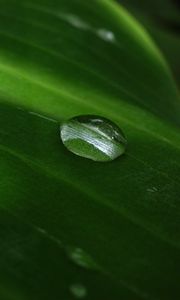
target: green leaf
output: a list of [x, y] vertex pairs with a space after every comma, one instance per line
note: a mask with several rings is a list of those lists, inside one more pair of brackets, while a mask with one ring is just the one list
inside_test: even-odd
[[179, 74], [180, 66], [180, 60], [178, 60], [178, 56], [180, 51], [180, 44], [179, 29], [180, 25], [179, 10], [180, 8], [178, 0], [153, 0], [149, 1], [129, 0], [120, 0], [118, 1], [127, 7], [130, 11], [145, 26], [162, 51], [172, 69], [174, 75], [179, 87], [180, 85], [180, 78]]
[[[80, 298], [100, 300], [133, 299], [179, 299], [180, 239], [179, 206], [180, 184], [180, 141], [179, 137], [180, 109], [179, 97], [168, 67], [161, 54], [142, 27], [120, 6], [109, 0], [84, 1], [80, 0], [42, 0], [33, 1], [1, 0], [0, 23], [0, 171], [1, 178], [0, 185], [0, 298], [4, 300], [69, 299]], [[68, 152], [60, 141], [59, 132], [60, 123], [71, 117], [82, 114], [97, 114], [110, 119], [120, 126], [128, 139], [128, 148], [126, 154], [113, 162], [101, 163], [91, 161]]]

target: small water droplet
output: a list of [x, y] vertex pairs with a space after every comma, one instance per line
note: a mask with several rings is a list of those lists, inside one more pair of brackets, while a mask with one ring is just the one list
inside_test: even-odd
[[84, 298], [87, 294], [87, 289], [81, 284], [73, 284], [70, 286], [70, 290], [74, 297], [78, 298], [79, 299], [80, 299]]
[[70, 24], [70, 25], [79, 29], [86, 30], [90, 29], [90, 26], [78, 16], [73, 14], [68, 14], [58, 13], [59, 18], [60, 18], [64, 20]]
[[158, 191], [159, 190], [155, 187], [150, 187], [152, 188], [148, 188], [147, 191], [153, 193]]
[[67, 253], [69, 258], [77, 265], [88, 269], [97, 269], [97, 266], [93, 259], [82, 249], [80, 248], [75, 248], [71, 247], [70, 249], [69, 247]]
[[97, 161], [109, 161], [113, 160], [124, 153], [126, 146], [127, 142], [125, 136], [121, 130], [116, 124], [109, 120], [103, 117], [91, 115], [80, 116], [74, 117], [67, 121], [63, 123], [60, 127], [60, 135], [63, 143], [67, 149], [76, 154], [80, 156], [85, 157]]
[[97, 35], [102, 39], [108, 42], [112, 42], [111, 43], [115, 42], [115, 36], [113, 32], [102, 28], [101, 28], [97, 30]]

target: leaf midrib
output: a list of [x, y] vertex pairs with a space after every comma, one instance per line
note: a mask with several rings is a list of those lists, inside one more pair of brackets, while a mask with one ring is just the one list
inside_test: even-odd
[[[42, 82], [36, 79], [31, 78], [25, 74], [20, 73], [14, 68], [10, 66], [0, 63], [0, 67], [3, 71], [16, 77], [20, 77], [24, 79], [26, 81], [28, 81], [45, 89], [65, 97], [68, 100], [76, 100], [74, 101], [79, 102], [83, 105], [87, 107], [87, 106], [95, 109], [98, 111], [100, 110], [101, 114], [103, 112], [107, 112], [104, 106], [100, 108], [95, 104], [84, 102], [79, 96], [78, 98], [71, 94], [63, 91], [59, 89]], [[111, 114], [113, 118], [120, 120], [129, 125], [133, 128], [135, 128], [141, 131], [149, 134], [155, 138], [167, 143], [177, 149], [180, 150], [180, 140], [173, 141], [168, 139], [164, 136], [156, 133], [149, 130], [144, 126], [137, 126], [137, 123], [129, 121], [129, 119], [125, 118], [124, 118], [118, 113], [116, 117], [116, 112], [114, 109], [112, 114], [108, 111], [109, 116]], [[140, 115], [140, 109], [136, 107], [131, 104], [131, 108], [133, 106], [138, 112]], [[152, 114], [145, 112], [149, 115], [151, 115]], [[119, 101], [123, 102], [120, 98]], [[174, 132], [175, 130], [175, 126], [174, 128]], [[162, 120], [161, 121], [163, 124]]]

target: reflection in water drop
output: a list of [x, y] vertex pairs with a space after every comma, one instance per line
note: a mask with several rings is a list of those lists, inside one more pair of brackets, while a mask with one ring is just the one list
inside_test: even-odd
[[81, 284], [73, 284], [70, 286], [70, 290], [74, 297], [78, 298], [79, 299], [80, 299], [84, 298], [87, 294], [87, 289]]
[[115, 42], [116, 38], [115, 40], [115, 36], [113, 32], [102, 28], [101, 28], [96, 31], [98, 36], [104, 40], [108, 42], [112, 42], [111, 43]]
[[92, 269], [97, 269], [96, 263], [94, 261], [85, 251], [80, 248], [69, 248], [67, 254], [68, 252], [68, 257], [77, 265], [85, 268]]
[[126, 140], [123, 133], [119, 127], [114, 123], [107, 119], [102, 117], [90, 115], [81, 116], [75, 117], [62, 124], [60, 128], [60, 134], [63, 144], [72, 152], [80, 156], [88, 158], [97, 161], [110, 161], [116, 158], [121, 155], [125, 152], [126, 144]]

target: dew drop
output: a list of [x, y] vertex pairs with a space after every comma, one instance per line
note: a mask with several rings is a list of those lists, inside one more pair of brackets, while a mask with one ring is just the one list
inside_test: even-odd
[[112, 42], [111, 43], [115, 42], [115, 36], [113, 32], [102, 28], [101, 28], [97, 30], [97, 35], [102, 39], [108, 42]]
[[67, 253], [70, 260], [77, 265], [84, 268], [89, 269], [96, 269], [98, 268], [96, 264], [89, 254], [86, 253], [83, 249], [79, 248], [77, 248], [71, 247], [70, 249], [69, 247]]
[[91, 159], [95, 161], [111, 161], [121, 155], [125, 152], [127, 142], [125, 136], [121, 130], [116, 124], [109, 120], [103, 117], [91, 115], [83, 115], [74, 117], [63, 123], [60, 127], [60, 135], [63, 143], [67, 149], [77, 155]]
[[148, 188], [147, 191], [153, 193], [158, 191], [159, 190], [155, 187], [150, 187], [152, 188]]
[[75, 298], [80, 299], [84, 298], [87, 294], [87, 289], [81, 284], [72, 284], [70, 287], [70, 291]]
[[60, 13], [58, 14], [59, 18], [60, 18], [64, 20], [70, 24], [70, 25], [79, 29], [86, 30], [90, 29], [90, 27], [87, 23], [80, 19], [77, 15], [69, 14], [64, 14]]

